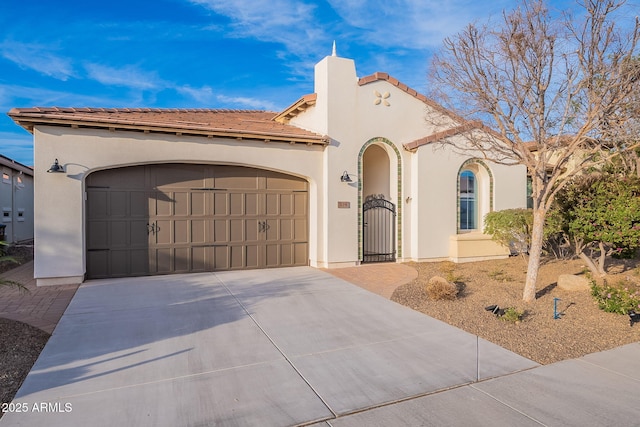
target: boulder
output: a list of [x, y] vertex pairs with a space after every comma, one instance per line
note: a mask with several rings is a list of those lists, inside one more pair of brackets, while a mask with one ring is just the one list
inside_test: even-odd
[[567, 274], [563, 274], [558, 277], [557, 284], [557, 288], [568, 291], [581, 291], [590, 289], [590, 283], [588, 279], [583, 276]]

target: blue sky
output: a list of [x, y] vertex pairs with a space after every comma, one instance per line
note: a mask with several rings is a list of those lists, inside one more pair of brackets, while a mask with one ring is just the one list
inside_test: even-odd
[[[454, 34], [471, 21], [483, 21], [514, 5], [515, 1], [439, 0], [132, 0], [125, 1], [34, 0], [22, 2], [2, 1], [0, 8], [0, 153], [28, 165], [33, 163], [32, 136], [4, 114], [14, 107], [51, 106], [90, 107], [220, 108], [281, 110], [305, 94], [313, 92], [313, 65], [331, 53], [332, 42], [336, 40], [338, 55], [354, 59], [359, 77], [379, 71], [386, 72], [420, 92], [425, 92], [427, 66], [430, 54], [439, 48], [444, 37]], [[555, 0], [556, 4], [574, 6], [570, 0]]]

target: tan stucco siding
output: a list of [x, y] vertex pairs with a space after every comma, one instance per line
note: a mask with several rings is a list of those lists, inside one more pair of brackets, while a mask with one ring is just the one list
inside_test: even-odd
[[[81, 277], [85, 271], [84, 212], [84, 177], [95, 170], [150, 163], [203, 163], [240, 165], [268, 169], [303, 177], [310, 182], [310, 243], [309, 248], [311, 264], [322, 263], [323, 245], [316, 236], [323, 234], [317, 228], [322, 222], [322, 198], [317, 197], [318, 192], [323, 192], [322, 147], [204, 138], [140, 133], [120, 131], [112, 132], [84, 129], [40, 126], [35, 129], [35, 198], [36, 202], [35, 235], [37, 240], [35, 278]], [[50, 174], [45, 172], [56, 157], [65, 168], [65, 174]]]

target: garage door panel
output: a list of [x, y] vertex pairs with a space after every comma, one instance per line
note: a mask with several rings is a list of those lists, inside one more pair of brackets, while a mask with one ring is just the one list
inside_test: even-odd
[[280, 265], [280, 244], [266, 244], [265, 247], [266, 255], [265, 259], [266, 263], [266, 267], [275, 267]]
[[294, 260], [294, 264], [297, 266], [307, 265], [308, 255], [308, 247], [307, 243], [293, 243]]
[[183, 220], [174, 220], [173, 225], [174, 236], [173, 243], [179, 244], [183, 244], [190, 243], [189, 221], [185, 219]]
[[286, 216], [295, 214], [293, 201], [294, 199], [293, 194], [282, 194], [280, 197], [280, 202], [279, 211], [281, 215]]
[[214, 213], [213, 211], [214, 216], [227, 216], [229, 213], [229, 197], [228, 193], [220, 193], [216, 192], [214, 195]]
[[149, 242], [148, 225], [149, 224], [147, 219], [143, 220], [133, 220], [129, 222], [129, 229], [130, 245], [133, 247], [148, 247]]
[[[232, 166], [174, 165], [148, 165], [92, 173], [87, 178], [87, 274], [90, 278], [101, 277], [272, 267], [308, 264], [308, 202], [306, 181], [275, 172]], [[99, 184], [104, 187], [90, 187], [90, 183]]]
[[109, 226], [108, 221], [93, 220], [88, 224], [87, 237], [87, 245], [88, 249], [106, 249], [109, 245]]
[[120, 277], [127, 276], [129, 273], [130, 267], [129, 269], [130, 250], [111, 250], [110, 255], [110, 276], [115, 277]]
[[171, 193], [156, 192], [152, 196], [150, 203], [150, 213], [154, 216], [169, 216], [173, 215], [173, 208], [174, 201]]
[[136, 192], [129, 192], [129, 216], [134, 217], [138, 217], [149, 218], [149, 202], [150, 194], [147, 192], [134, 191]]
[[160, 170], [162, 173], [154, 173], [150, 174], [150, 184], [154, 187], [159, 188], [173, 188], [177, 187], [190, 188], [200, 188], [206, 186], [206, 170], [207, 166], [203, 165], [185, 164], [166, 164], [153, 166], [149, 169], [156, 170]]
[[279, 225], [280, 231], [279, 240], [284, 240], [289, 241], [294, 239], [294, 221], [290, 219], [284, 219], [280, 221]]
[[245, 196], [245, 204], [244, 215], [249, 216], [256, 216], [260, 214], [259, 205], [259, 194], [255, 193], [246, 193]]
[[188, 216], [190, 211], [189, 192], [173, 192], [173, 214], [177, 216]]
[[192, 192], [190, 200], [190, 215], [195, 216], [203, 216], [208, 214], [207, 209], [207, 196], [212, 196], [206, 193], [200, 192]]
[[[238, 220], [236, 222], [243, 224], [244, 236], [243, 240], [249, 242], [257, 242], [260, 238], [260, 234], [259, 222], [258, 220], [249, 218], [245, 220]], [[233, 222], [237, 220], [232, 221]]]
[[266, 180], [266, 188], [269, 190], [306, 190], [307, 186], [306, 180], [296, 177], [275, 172], [265, 172]]
[[214, 183], [215, 187], [229, 190], [240, 189], [244, 189], [249, 190], [258, 188], [259, 171], [255, 169], [231, 166], [216, 166], [214, 169]]
[[293, 237], [295, 241], [307, 241], [308, 231], [308, 223], [306, 219], [294, 219], [294, 235]]
[[87, 265], [88, 271], [91, 271], [92, 277], [96, 278], [100, 278], [109, 277], [109, 250], [89, 250], [87, 253]]
[[89, 206], [87, 214], [88, 214], [89, 218], [96, 219], [106, 218], [109, 216], [108, 211], [108, 192], [106, 191], [95, 190], [88, 192], [87, 197], [88, 206]]
[[118, 217], [125, 217], [129, 215], [128, 208], [128, 193], [123, 191], [111, 191], [109, 194], [109, 215], [111, 218]]
[[308, 204], [308, 197], [307, 193], [293, 193], [294, 201], [294, 215], [299, 216], [307, 216], [308, 212], [307, 208]]
[[241, 216], [245, 215], [245, 193], [229, 193], [229, 215], [236, 216]]
[[152, 249], [152, 253], [154, 253], [152, 257], [152, 273], [168, 273], [173, 271], [174, 267], [172, 262], [173, 258], [173, 252], [172, 248], [155, 248], [157, 249]]
[[178, 248], [175, 248], [172, 255], [174, 264], [172, 269], [177, 273], [185, 273], [191, 271], [191, 248], [187, 247], [182, 247]]
[[281, 264], [284, 266], [292, 266], [296, 263], [294, 262], [293, 245], [291, 244], [282, 244], [280, 246]]
[[265, 236], [266, 241], [271, 242], [280, 240], [280, 220], [276, 219], [268, 219], [265, 221], [266, 225], [266, 229], [262, 232]]
[[215, 220], [207, 221], [206, 225], [212, 223], [212, 233], [207, 233], [204, 237], [205, 241], [217, 244], [221, 244], [229, 242], [229, 225], [228, 220], [224, 219], [213, 219]]
[[271, 216], [276, 216], [280, 214], [279, 205], [279, 194], [269, 194], [269, 193], [265, 195], [266, 203], [266, 215]]
[[227, 270], [231, 268], [230, 249], [228, 246], [216, 246], [212, 248], [214, 255], [214, 269], [219, 270]]
[[128, 221], [111, 221], [110, 226], [111, 226], [110, 235], [110, 247], [129, 247], [129, 225], [130, 225]]
[[174, 221], [168, 220], [154, 220], [155, 226], [155, 232], [152, 232], [152, 236], [154, 243], [161, 245], [173, 244], [175, 241], [173, 226]]
[[150, 273], [149, 268], [149, 252], [148, 248], [132, 249], [129, 254], [130, 264], [129, 262], [130, 270], [130, 275], [146, 275]]

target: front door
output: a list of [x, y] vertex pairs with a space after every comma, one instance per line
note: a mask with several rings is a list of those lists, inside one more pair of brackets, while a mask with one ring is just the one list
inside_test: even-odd
[[396, 260], [395, 239], [395, 228], [396, 206], [391, 202], [385, 199], [383, 195], [371, 195], [366, 197], [363, 207], [363, 263], [372, 262], [391, 262]]

